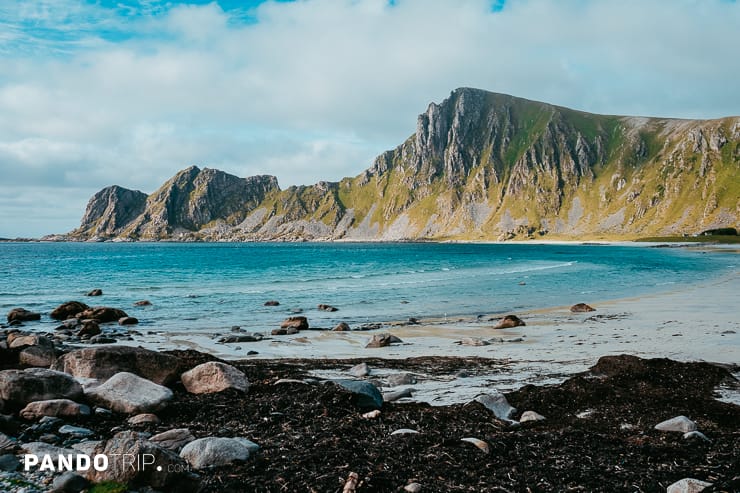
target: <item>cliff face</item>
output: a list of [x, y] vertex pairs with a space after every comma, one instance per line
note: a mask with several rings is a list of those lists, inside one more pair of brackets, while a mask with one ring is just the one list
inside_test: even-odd
[[480, 90], [462, 88], [440, 104], [433, 104], [418, 118], [416, 133], [399, 146], [378, 156], [371, 167], [352, 179], [280, 190], [274, 177], [237, 178], [215, 170], [190, 168], [179, 173], [148, 198], [141, 212], [141, 196], [122, 198], [104, 190], [93, 196], [80, 228], [72, 234], [83, 239], [93, 236], [147, 239], [320, 240], [347, 239], [389, 240], [412, 239], [507, 239], [517, 237], [609, 237], [689, 233], [722, 226], [740, 227], [740, 117], [701, 121], [595, 115]]

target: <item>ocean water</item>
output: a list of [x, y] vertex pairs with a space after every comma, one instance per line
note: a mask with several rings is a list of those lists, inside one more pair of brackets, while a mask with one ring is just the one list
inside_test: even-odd
[[[42, 321], [27, 326], [47, 331], [58, 324], [47, 316], [56, 305], [71, 300], [120, 308], [141, 320], [140, 329], [225, 331], [236, 324], [247, 330], [265, 331], [275, 327], [294, 309], [301, 309], [313, 327], [331, 327], [343, 320], [353, 326], [370, 322], [510, 312], [627, 297], [677, 289], [682, 285], [714, 279], [739, 266], [737, 254], [636, 246], [498, 244], [371, 243], [243, 243], [193, 244], [163, 243], [0, 243], [0, 307], [4, 313], [17, 306], [44, 313]], [[104, 297], [88, 298], [83, 294], [94, 288], [102, 288]], [[316, 310], [319, 303], [334, 305], [339, 311], [331, 313]], [[133, 302], [146, 299], [153, 303], [148, 307], [134, 307]], [[266, 300], [279, 300], [279, 307], [263, 307]]]

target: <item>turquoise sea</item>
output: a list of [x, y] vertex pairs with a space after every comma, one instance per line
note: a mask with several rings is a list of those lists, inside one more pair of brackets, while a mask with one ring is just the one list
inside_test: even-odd
[[[312, 326], [329, 327], [343, 320], [352, 325], [370, 322], [510, 312], [618, 298], [670, 290], [721, 276], [739, 265], [737, 254], [673, 248], [652, 248], [638, 246], [498, 244], [370, 243], [242, 243], [193, 244], [171, 243], [0, 243], [0, 307], [4, 313], [17, 306], [47, 314], [58, 304], [70, 300], [121, 308], [141, 320], [141, 328], [172, 329], [212, 329], [221, 331], [235, 325], [250, 330], [271, 330], [294, 309], [302, 309]], [[45, 331], [58, 324], [44, 316], [39, 324], [29, 324]], [[335, 306], [340, 310], [331, 314], [315, 309], [320, 302]], [[102, 288], [104, 296], [90, 299], [83, 295], [93, 288]], [[133, 302], [146, 299], [153, 303], [148, 307], [134, 307]], [[266, 300], [279, 300], [279, 307], [263, 307]]]

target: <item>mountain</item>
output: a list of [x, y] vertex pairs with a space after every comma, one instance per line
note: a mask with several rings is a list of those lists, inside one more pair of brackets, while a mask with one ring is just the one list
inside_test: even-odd
[[355, 177], [280, 190], [274, 176], [240, 178], [215, 170], [192, 167], [180, 172], [150, 196], [118, 187], [108, 187], [91, 198], [80, 227], [69, 235], [74, 239], [287, 240], [393, 240], [422, 239], [501, 240], [515, 238], [627, 238], [649, 235], [695, 233], [712, 228], [740, 226], [740, 116], [706, 121], [597, 115], [482, 90], [460, 88], [440, 104], [432, 104], [418, 117], [416, 132], [401, 145], [378, 156], [372, 166]]

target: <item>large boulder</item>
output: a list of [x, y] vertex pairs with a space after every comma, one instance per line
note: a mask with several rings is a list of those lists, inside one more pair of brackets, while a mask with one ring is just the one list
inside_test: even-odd
[[[188, 465], [176, 454], [157, 445], [146, 439], [144, 435], [131, 431], [124, 431], [118, 433], [111, 438], [101, 443], [95, 448], [94, 455], [100, 454], [109, 457], [108, 467], [103, 471], [98, 471], [91, 467], [87, 474], [87, 479], [93, 482], [111, 481], [128, 485], [129, 489], [139, 486], [145, 486], [162, 491], [176, 491], [180, 493], [186, 493], [198, 491], [200, 487], [198, 477], [188, 472]], [[131, 458], [135, 458], [132, 465]]]
[[85, 319], [91, 319], [100, 323], [104, 323], [117, 321], [122, 318], [129, 317], [123, 310], [109, 307], [94, 307], [83, 311], [78, 316], [78, 318]]
[[52, 319], [61, 320], [66, 320], [70, 318], [74, 318], [76, 315], [89, 309], [89, 306], [83, 303], [75, 301], [69, 301], [60, 305], [52, 311], [50, 315]]
[[63, 418], [74, 418], [91, 415], [91, 411], [89, 407], [83, 404], [78, 403], [68, 399], [53, 399], [41, 401], [31, 402], [20, 411], [20, 416], [28, 420], [35, 420], [45, 416], [49, 416]]
[[12, 308], [7, 315], [7, 322], [9, 323], [15, 321], [21, 322], [28, 321], [35, 321], [40, 320], [42, 314], [29, 311], [24, 308]]
[[246, 461], [250, 455], [250, 450], [246, 444], [238, 438], [208, 437], [192, 441], [183, 447], [180, 453], [180, 457], [184, 459], [195, 469], [203, 469], [207, 467], [219, 467]]
[[25, 334], [16, 332], [9, 335], [7, 340], [9, 349], [15, 349], [30, 346], [36, 346], [53, 347], [52, 341], [46, 337], [32, 334]]
[[7, 406], [21, 408], [32, 402], [44, 400], [63, 398], [75, 400], [83, 395], [83, 390], [79, 383], [68, 374], [47, 369], [37, 368], [31, 368], [24, 370], [10, 370], [0, 371], [0, 407]]
[[21, 365], [29, 367], [37, 367], [48, 368], [55, 362], [57, 355], [55, 349], [49, 346], [30, 346], [22, 349], [18, 355], [18, 360]]
[[220, 362], [210, 361], [197, 366], [181, 375], [181, 380], [187, 391], [196, 394], [216, 393], [228, 389], [234, 389], [245, 392], [249, 389], [249, 383], [245, 374], [233, 366]]
[[166, 384], [177, 378], [179, 361], [176, 357], [138, 347], [111, 345], [105, 345], [92, 348], [85, 348], [72, 351], [59, 358], [55, 363], [53, 369], [66, 372], [78, 377], [106, 379], [120, 372], [130, 372], [159, 384]]
[[86, 395], [91, 401], [117, 412], [132, 414], [155, 412], [165, 407], [173, 397], [172, 391], [166, 387], [157, 384], [129, 372], [122, 372], [116, 374], [100, 385], [86, 391]]

